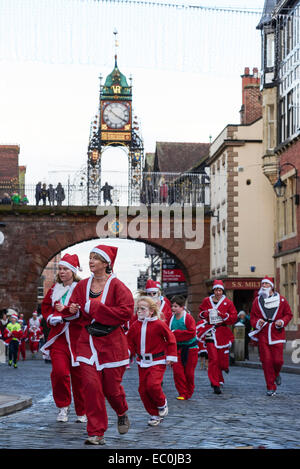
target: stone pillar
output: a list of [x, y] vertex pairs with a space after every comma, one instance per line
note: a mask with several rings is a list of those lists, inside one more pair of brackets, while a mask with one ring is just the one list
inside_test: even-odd
[[239, 322], [235, 324], [233, 331], [235, 339], [234, 344], [234, 359], [237, 361], [243, 361], [245, 358], [245, 327], [243, 323]]

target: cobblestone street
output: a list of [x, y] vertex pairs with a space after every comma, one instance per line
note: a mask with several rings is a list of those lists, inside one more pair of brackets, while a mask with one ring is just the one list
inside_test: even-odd
[[[243, 447], [264, 447], [268, 449], [300, 449], [299, 437], [300, 423], [295, 417], [300, 402], [300, 375], [294, 374], [282, 373], [282, 383], [276, 397], [266, 397], [265, 386], [262, 370], [233, 366], [225, 377], [225, 383], [222, 396], [213, 394], [205, 371], [201, 371], [198, 364], [196, 375], [196, 389], [192, 399], [188, 401], [178, 401], [171, 370], [167, 369], [164, 381], [164, 389], [167, 395], [169, 407], [169, 414], [161, 425], [155, 428], [147, 426], [148, 417], [139, 398], [138, 391], [137, 365], [133, 364], [125, 373], [123, 384], [127, 394], [131, 427], [129, 432], [122, 436], [118, 434], [115, 414], [108, 404], [109, 427], [105, 435], [106, 444], [103, 448], [110, 450], [139, 449], [231, 449]], [[85, 424], [75, 423], [75, 413], [72, 405], [68, 423], [56, 423], [57, 410], [53, 402], [50, 383], [51, 365], [39, 359], [20, 362], [18, 369], [11, 368], [4, 364], [0, 364], [1, 384], [0, 393], [28, 396], [32, 397], [32, 406], [20, 411], [0, 418], [0, 448], [17, 449], [93, 449], [100, 448], [83, 445], [86, 434]]]

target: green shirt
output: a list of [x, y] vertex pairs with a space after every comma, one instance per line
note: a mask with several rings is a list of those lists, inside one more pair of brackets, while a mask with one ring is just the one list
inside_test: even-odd
[[[175, 314], [172, 321], [172, 330], [187, 330], [186, 326], [184, 322], [184, 317], [183, 315], [180, 319], [176, 319], [176, 318]], [[186, 341], [178, 342], [177, 341], [177, 345], [188, 345], [194, 342], [196, 338], [197, 337], [195, 337], [191, 339]], [[196, 344], [193, 346], [189, 348], [198, 348], [198, 345]]]

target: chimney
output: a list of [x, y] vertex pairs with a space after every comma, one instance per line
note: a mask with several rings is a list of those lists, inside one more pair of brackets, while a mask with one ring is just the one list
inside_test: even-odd
[[249, 67], [245, 67], [244, 72], [242, 76], [242, 104], [240, 112], [240, 122], [245, 125], [250, 124], [262, 116], [262, 102], [260, 88], [260, 81], [258, 72], [258, 68], [253, 68], [253, 72], [251, 75]]

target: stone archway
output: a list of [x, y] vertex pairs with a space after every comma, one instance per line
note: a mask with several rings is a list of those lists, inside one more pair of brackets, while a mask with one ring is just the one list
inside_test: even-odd
[[[36, 306], [38, 281], [46, 265], [55, 255], [71, 246], [94, 239], [99, 239], [97, 232], [97, 224], [102, 217], [97, 216], [95, 207], [16, 207], [4, 207], [0, 208], [0, 220], [6, 225], [2, 230], [5, 236], [4, 242], [0, 247], [0, 308], [17, 307], [26, 317], [30, 315]], [[160, 247], [179, 260], [182, 266], [187, 279], [189, 308], [194, 315], [196, 313], [200, 302], [207, 293], [206, 281], [209, 277], [209, 231], [210, 221], [209, 217], [204, 217], [204, 245], [199, 249], [185, 249], [186, 238], [165, 238], [161, 236], [154, 237], [150, 235], [137, 239], [129, 235], [127, 239], [133, 239]]]

